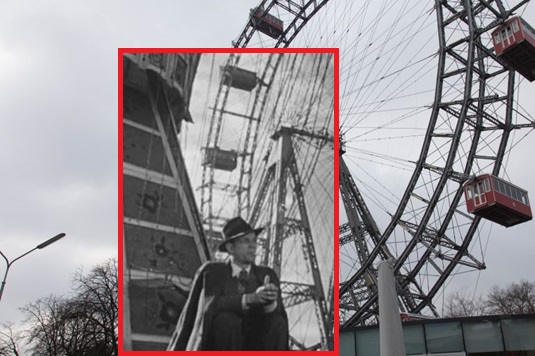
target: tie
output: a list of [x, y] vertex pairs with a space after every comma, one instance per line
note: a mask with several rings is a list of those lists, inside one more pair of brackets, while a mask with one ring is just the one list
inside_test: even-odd
[[246, 270], [242, 269], [239, 273], [238, 279], [242, 286], [245, 288], [247, 284], [248, 278], [248, 274]]

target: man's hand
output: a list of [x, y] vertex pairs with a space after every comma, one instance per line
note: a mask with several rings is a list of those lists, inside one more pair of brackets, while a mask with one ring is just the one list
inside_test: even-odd
[[255, 293], [251, 293], [246, 295], [246, 303], [249, 305], [265, 305], [271, 303], [277, 299], [278, 289], [274, 284], [270, 283], [270, 277], [267, 275], [264, 280], [264, 284], [262, 286], [258, 287]]

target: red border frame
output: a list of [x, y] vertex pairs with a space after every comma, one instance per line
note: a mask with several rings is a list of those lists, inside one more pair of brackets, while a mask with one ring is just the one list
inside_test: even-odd
[[[119, 355], [168, 355], [167, 351], [124, 351], [123, 332], [123, 258], [123, 170], [123, 127], [122, 123], [123, 117], [123, 54], [128, 53], [332, 53], [334, 57], [334, 94], [335, 98], [334, 117], [334, 187], [333, 191], [334, 211], [333, 229], [334, 233], [334, 287], [334, 351], [320, 351], [326, 355], [339, 355], [339, 311], [338, 307], [339, 293], [339, 276], [337, 272], [339, 268], [339, 196], [338, 192], [339, 174], [339, 136], [336, 131], [339, 126], [339, 48], [299, 48], [295, 49], [285, 48], [118, 48], [118, 54], [118, 252], [118, 274], [118, 339]], [[272, 353], [283, 354], [295, 354], [296, 351], [263, 351], [259, 352], [243, 351], [198, 351], [194, 354], [206, 354], [211, 355], [215, 353], [233, 355], [237, 353], [244, 354], [260, 354], [264, 355]], [[317, 354], [318, 351], [299, 351], [306, 354]], [[188, 351], [176, 351], [175, 352], [185, 353]]]

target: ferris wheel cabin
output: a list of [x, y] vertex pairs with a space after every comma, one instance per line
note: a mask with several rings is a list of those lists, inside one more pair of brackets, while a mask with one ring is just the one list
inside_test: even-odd
[[256, 87], [258, 80], [257, 76], [255, 72], [249, 71], [235, 66], [227, 65], [221, 68], [222, 84], [246, 91], [252, 91]]
[[466, 204], [468, 212], [478, 216], [508, 227], [528, 221], [532, 219], [532, 214], [527, 193], [528, 192], [502, 179], [489, 174], [483, 174], [471, 180], [464, 185]]
[[283, 21], [268, 13], [266, 13], [262, 7], [258, 7], [250, 10], [251, 21], [256, 29], [274, 39], [278, 39], [283, 34], [284, 30], [283, 25]]
[[511, 66], [515, 70], [531, 82], [535, 80], [535, 30], [524, 20], [520, 17], [512, 17], [494, 31], [492, 35], [495, 51], [497, 55]]

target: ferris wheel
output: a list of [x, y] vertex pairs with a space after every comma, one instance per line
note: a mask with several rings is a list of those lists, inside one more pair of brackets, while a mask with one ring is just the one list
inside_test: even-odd
[[332, 330], [333, 300], [327, 291], [332, 290], [334, 241], [324, 238], [334, 234], [334, 178], [332, 170], [334, 131], [334, 76], [332, 53], [239, 53], [226, 56], [215, 56], [211, 59], [213, 75], [217, 88], [209, 111], [210, 123], [206, 130], [206, 138], [203, 148], [203, 169], [200, 190], [201, 209], [205, 230], [215, 258], [226, 258], [215, 250], [222, 238], [221, 232], [224, 222], [237, 215], [244, 216], [253, 226], [265, 228], [259, 236], [258, 262], [273, 268], [280, 275], [282, 296], [289, 317], [291, 345], [293, 349], [332, 349]]
[[339, 311], [341, 328], [377, 322], [377, 272], [374, 264], [380, 260], [393, 259], [401, 311], [439, 317], [435, 300], [453, 276], [485, 269], [484, 253], [491, 223], [467, 213], [462, 184], [482, 172], [503, 177], [510, 151], [535, 125], [532, 114], [523, 107], [526, 102], [521, 89], [529, 84], [493, 51], [492, 31], [514, 15], [522, 15], [529, 0], [510, 4], [500, 1], [362, 1], [303, 1], [299, 3], [264, 0], [251, 11], [245, 30], [233, 44], [238, 47], [340, 47], [340, 181], [340, 232]]

